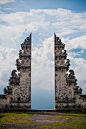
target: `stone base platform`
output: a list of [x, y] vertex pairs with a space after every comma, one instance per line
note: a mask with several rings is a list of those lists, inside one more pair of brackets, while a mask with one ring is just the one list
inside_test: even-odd
[[0, 109], [0, 112], [24, 112], [37, 113], [35, 112], [40, 113], [46, 113], [53, 112], [51, 113], [58, 112], [86, 112], [86, 110], [78, 109], [80, 108], [74, 109], [76, 108], [67, 109], [69, 108], [63, 109], [60, 108], [60, 109], [55, 110], [57, 109]]

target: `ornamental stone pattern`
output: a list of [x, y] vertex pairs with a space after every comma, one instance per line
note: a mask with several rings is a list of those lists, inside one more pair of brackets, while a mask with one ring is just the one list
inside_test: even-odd
[[[71, 69], [69, 69], [70, 64], [70, 60], [68, 59], [67, 58], [67, 53], [65, 49], [65, 44], [62, 43], [61, 39], [54, 34], [54, 56], [55, 62], [54, 60], [55, 66], [55, 110], [58, 111], [86, 111], [86, 95], [83, 95], [82, 93], [82, 89], [78, 86], [77, 85], [77, 80], [75, 76], [74, 71]], [[4, 94], [2, 95], [0, 95], [0, 111], [5, 110], [30, 110], [31, 108], [31, 33], [30, 36], [26, 38], [22, 44], [21, 43], [21, 48], [19, 52], [19, 57], [16, 61], [17, 70], [13, 70], [11, 73], [11, 76], [9, 80], [9, 87], [8, 85], [5, 89], [4, 87]]]
[[77, 80], [75, 76], [74, 71], [71, 69], [69, 69], [70, 64], [70, 60], [68, 59], [67, 58], [67, 54], [65, 49], [63, 48], [65, 48], [65, 44], [63, 44], [59, 38], [58, 36], [57, 38], [55, 33], [54, 35], [54, 47], [55, 63], [55, 109], [58, 110], [86, 110], [86, 95], [82, 95], [82, 89], [78, 86], [77, 85]]
[[21, 44], [21, 50], [19, 52], [19, 59], [16, 59], [16, 62], [17, 70], [14, 70], [11, 72], [11, 76], [9, 80], [9, 87], [8, 85], [5, 89], [4, 87], [4, 94], [6, 95], [0, 95], [0, 108], [17, 109], [27, 109], [25, 108], [31, 109], [31, 33], [30, 36], [25, 39], [24, 43]]

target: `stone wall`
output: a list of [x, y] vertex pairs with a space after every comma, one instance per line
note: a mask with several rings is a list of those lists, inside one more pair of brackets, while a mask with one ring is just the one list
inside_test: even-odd
[[7, 104], [7, 100], [6, 95], [0, 95], [0, 108], [5, 108]]

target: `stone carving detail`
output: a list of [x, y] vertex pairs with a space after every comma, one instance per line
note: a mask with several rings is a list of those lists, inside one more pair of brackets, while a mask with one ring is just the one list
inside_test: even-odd
[[17, 87], [14, 91], [12, 98], [11, 96], [11, 101], [17, 102], [18, 101], [19, 103], [20, 99], [20, 91]]
[[[65, 49], [64, 51], [65, 44], [63, 44], [59, 38], [58, 36], [57, 38], [55, 33], [54, 35], [54, 42], [55, 50], [54, 48], [55, 56], [55, 108], [58, 110], [64, 109], [62, 110], [66, 109], [65, 108], [69, 110], [71, 110], [75, 108], [75, 109], [79, 108], [77, 109], [86, 109], [86, 102], [85, 104], [86, 97], [82, 95], [79, 95], [82, 93], [82, 89], [77, 86], [77, 80], [76, 78], [73, 70], [70, 70], [69, 69], [69, 68], [70, 64], [70, 60], [65, 58], [67, 58], [67, 54]], [[69, 70], [70, 71], [69, 72], [69, 74], [65, 73]], [[83, 98], [85, 99], [83, 103], [82, 97]], [[82, 102], [82, 106], [80, 102], [80, 100]]]
[[31, 50], [31, 33], [30, 36], [25, 39], [24, 41], [25, 42], [21, 44], [21, 48], [24, 49], [22, 48], [27, 48], [25, 49], [30, 48]]
[[16, 74], [17, 70], [13, 70], [11, 73], [11, 78], [10, 76], [9, 83], [10, 85], [14, 84], [15, 85], [19, 85], [20, 81], [19, 73], [18, 75]]
[[8, 86], [5, 88], [4, 89], [4, 93], [7, 94], [12, 94], [12, 86], [10, 85], [19, 85], [20, 81], [19, 73], [18, 75], [16, 74], [17, 70], [13, 70], [11, 73], [11, 78], [10, 76], [9, 82], [10, 86]]
[[75, 86], [77, 82], [77, 79], [75, 78], [74, 71], [73, 70], [69, 70], [70, 74], [68, 76], [66, 82], [67, 80], [67, 84], [69, 84], [69, 85], [73, 83]]
[[31, 96], [30, 89], [31, 89], [30, 86], [30, 77], [27, 76], [29, 75], [25, 76], [23, 77], [25, 77], [24, 80], [21, 81], [20, 86], [21, 84], [20, 89], [20, 93], [21, 93], [20, 97], [22, 101], [29, 101], [30, 99], [30, 94]]
[[[77, 85], [77, 80], [75, 76], [74, 71], [69, 69], [70, 64], [70, 60], [68, 59], [67, 58], [67, 53], [65, 49], [65, 45], [58, 36], [57, 38], [55, 33], [54, 35], [54, 41], [55, 67], [55, 109], [58, 110], [78, 110], [86, 111], [86, 95], [83, 95], [82, 93], [82, 89], [78, 86]], [[4, 90], [5, 95], [0, 95], [0, 109], [15, 109], [13, 110], [20, 109], [18, 110], [22, 109], [26, 110], [31, 108], [31, 33], [30, 36], [26, 38], [22, 44], [21, 43], [21, 48], [19, 52], [19, 59], [16, 59], [16, 62], [17, 70], [13, 70], [11, 73], [11, 76], [9, 80], [9, 86], [7, 86]], [[4, 100], [4, 104], [2, 103]]]
[[20, 59], [16, 59], [16, 66], [21, 66], [21, 64], [19, 60]]
[[27, 37], [24, 42], [24, 43], [21, 44], [21, 48], [19, 52], [19, 59], [16, 59], [16, 62], [17, 70], [13, 70], [11, 73], [11, 76], [9, 80], [9, 87], [8, 85], [5, 89], [4, 87], [4, 93], [6, 94], [6, 98], [10, 98], [6, 100], [9, 100], [9, 102], [6, 102], [10, 104], [7, 104], [7, 107], [18, 109], [19, 108], [31, 108], [31, 35], [30, 33], [30, 37]]
[[65, 80], [66, 78], [65, 77], [61, 77], [59, 74], [56, 80], [56, 91], [57, 101], [61, 101], [65, 99], [66, 97], [66, 84]]
[[65, 46], [66, 45], [61, 42], [61, 39], [58, 38], [60, 37], [56, 37], [55, 33], [54, 35], [54, 39], [55, 45], [55, 51], [57, 47], [59, 50], [60, 48], [64, 49]]
[[8, 88], [4, 88], [4, 94], [12, 94], [12, 87], [8, 86], [6, 87]]
[[70, 74], [69, 74], [68, 78], [73, 79], [75, 79], [74, 72], [73, 70], [69, 70]]
[[16, 72], [18, 71], [14, 70], [11, 72], [11, 76], [13, 77], [17, 77], [17, 76]]
[[19, 52], [19, 56], [22, 55], [22, 50], [20, 48]]
[[70, 64], [70, 60], [68, 59], [67, 58], [66, 67], [67, 65], [69, 69]]

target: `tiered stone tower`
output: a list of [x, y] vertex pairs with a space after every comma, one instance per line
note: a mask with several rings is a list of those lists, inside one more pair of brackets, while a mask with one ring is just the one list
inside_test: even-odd
[[[58, 36], [57, 38], [55, 33], [54, 35], [54, 47], [55, 63], [55, 109], [58, 110], [86, 110], [86, 95], [81, 95], [82, 91], [82, 89], [77, 86], [77, 80], [74, 74], [74, 71], [73, 70], [69, 70], [70, 62], [70, 60], [65, 58], [67, 58], [67, 54], [65, 49], [64, 51], [65, 45], [66, 44], [63, 44], [59, 38]], [[70, 73], [68, 74], [67, 75], [67, 70]]]
[[24, 109], [28, 108], [29, 110], [31, 107], [31, 33], [30, 36], [25, 39], [24, 43], [21, 44], [21, 50], [19, 52], [19, 59], [16, 60], [16, 62], [17, 70], [13, 70], [11, 74], [11, 76], [9, 80], [9, 86], [6, 86], [8, 87], [4, 89], [4, 91], [5, 95], [0, 95], [0, 108], [2, 107], [12, 109], [12, 108], [15, 109], [21, 108]]
[[[59, 111], [72, 110], [77, 111], [75, 110], [86, 111], [86, 95], [82, 95], [82, 89], [77, 86], [77, 80], [74, 74], [74, 72], [73, 70], [69, 70], [70, 62], [70, 60], [65, 58], [67, 58], [67, 54], [65, 49], [64, 51], [65, 45], [66, 44], [63, 44], [59, 38], [58, 36], [57, 38], [55, 33], [54, 35], [54, 46], [55, 64], [55, 109]], [[30, 36], [25, 39], [24, 43], [21, 44], [21, 49], [19, 52], [19, 59], [16, 60], [16, 62], [17, 70], [13, 70], [11, 74], [11, 76], [9, 80], [9, 86], [7, 86], [4, 90], [5, 95], [0, 95], [0, 111], [3, 110], [18, 110], [22, 109], [26, 110], [31, 109], [31, 33]], [[70, 73], [67, 73], [68, 72]]]

